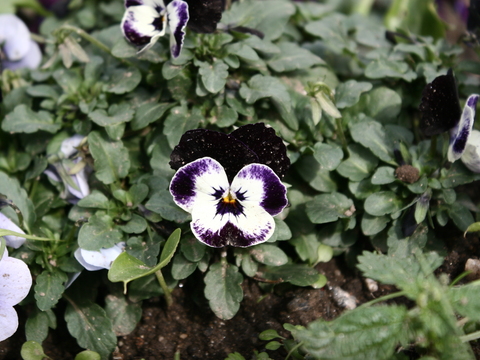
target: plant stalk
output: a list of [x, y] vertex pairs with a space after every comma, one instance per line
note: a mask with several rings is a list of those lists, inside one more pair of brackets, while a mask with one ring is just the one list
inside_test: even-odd
[[167, 307], [170, 307], [173, 303], [173, 299], [171, 295], [171, 291], [167, 285], [162, 273], [161, 270], [157, 270], [155, 273], [156, 278], [157, 276], [157, 281], [158, 281], [161, 287], [164, 292], [164, 296], [167, 304]]

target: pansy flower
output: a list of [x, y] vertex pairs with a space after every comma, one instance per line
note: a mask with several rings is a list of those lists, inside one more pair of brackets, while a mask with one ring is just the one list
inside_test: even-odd
[[6, 69], [15, 70], [23, 68], [27, 68], [34, 69], [38, 67], [42, 59], [42, 55], [39, 47], [37, 43], [31, 39], [29, 30], [22, 20], [12, 14], [0, 14], [0, 58], [1, 70]]
[[[13, 221], [4, 214], [0, 212], [0, 229], [13, 231], [19, 233], [24, 234], [24, 231], [17, 226]], [[22, 237], [11, 235], [7, 235], [9, 236], [4, 236], [6, 243], [7, 246], [17, 249], [26, 241], [26, 239]]]
[[18, 328], [18, 316], [13, 306], [17, 304], [27, 296], [32, 284], [32, 277], [27, 265], [21, 260], [14, 258], [8, 256], [8, 252], [6, 248], [0, 260], [0, 325], [0, 342], [12, 336]]
[[286, 189], [281, 180], [289, 166], [290, 162], [286, 154], [286, 147], [273, 129], [267, 127], [261, 123], [240, 127], [229, 135], [210, 130], [200, 129], [189, 131], [183, 135], [179, 143], [172, 152], [170, 166], [177, 171], [170, 184], [170, 191], [176, 204], [183, 209], [192, 214], [191, 229], [196, 238], [206, 245], [217, 248], [227, 246], [246, 247], [267, 241], [272, 235], [275, 229], [274, 216], [280, 213], [287, 206]]
[[64, 189], [60, 195], [61, 198], [65, 199], [70, 203], [75, 204], [81, 199], [90, 194], [90, 189], [88, 183], [88, 174], [90, 170], [86, 165], [82, 158], [78, 153], [78, 148], [85, 137], [79, 135], [75, 135], [66, 139], [62, 142], [59, 154], [60, 159], [49, 166], [44, 172], [51, 180], [57, 183], [63, 183]]
[[447, 156], [449, 161], [453, 162], [461, 158], [463, 162], [467, 161], [462, 156], [464, 153], [468, 143], [472, 141], [470, 137], [475, 119], [476, 107], [479, 95], [473, 94], [468, 97], [463, 110], [460, 108], [456, 84], [451, 68], [446, 75], [441, 75], [436, 78], [424, 88], [420, 109], [422, 113], [422, 120], [420, 124], [420, 128], [426, 136], [430, 136], [442, 133], [448, 130], [450, 133], [450, 142]]
[[141, 48], [140, 52], [151, 48], [159, 38], [165, 35], [167, 25], [170, 30], [170, 48], [172, 56], [175, 58], [179, 56], [184, 42], [185, 32], [185, 28], [187, 24], [195, 31], [205, 33], [209, 33], [215, 31], [217, 24], [221, 17], [221, 12], [223, 8], [223, 4], [222, 0], [172, 0], [165, 5], [164, 0], [125, 0], [126, 11], [121, 24], [121, 28], [128, 41]]

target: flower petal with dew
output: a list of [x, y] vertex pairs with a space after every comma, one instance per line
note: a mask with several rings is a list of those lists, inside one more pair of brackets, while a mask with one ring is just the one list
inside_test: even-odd
[[471, 171], [476, 173], [480, 173], [480, 131], [476, 130], [473, 130], [467, 142], [464, 153], [461, 157], [462, 162], [464, 163], [466, 167], [470, 169]]
[[265, 165], [254, 163], [244, 166], [233, 179], [230, 184], [224, 168], [219, 162], [209, 157], [205, 157], [189, 163], [179, 169], [172, 179], [170, 186], [170, 191], [177, 205], [192, 215], [191, 230], [198, 240], [211, 247], [221, 247], [229, 245], [237, 247], [246, 247], [267, 241], [272, 235], [275, 229], [275, 224], [273, 216], [278, 214], [287, 206], [286, 188], [272, 169]]
[[181, 0], [173, 0], [166, 7], [163, 0], [125, 0], [126, 11], [121, 24], [122, 32], [128, 41], [137, 46], [142, 47], [139, 52], [145, 51], [153, 46], [161, 36], [165, 34], [167, 25], [169, 26], [171, 35], [170, 38], [170, 48], [173, 57], [178, 57], [184, 42], [185, 30], [189, 17], [188, 12], [188, 4]]
[[12, 14], [0, 14], [0, 43], [1, 51], [3, 54], [2, 67], [13, 70], [21, 68], [29, 68], [33, 69], [38, 67], [42, 59], [42, 55], [38, 44], [31, 39], [29, 30], [22, 20]]
[[0, 342], [8, 338], [14, 334], [18, 327], [18, 316], [13, 306], [17, 304], [27, 296], [32, 284], [32, 277], [27, 265], [23, 261], [8, 256], [8, 252], [6, 250], [0, 262]]
[[[0, 229], [8, 230], [24, 234], [24, 231], [17, 226], [13, 221], [4, 214], [0, 212]], [[18, 249], [26, 240], [25, 238], [12, 235], [6, 235], [8, 236], [4, 236], [7, 246], [12, 247], [16, 249]]]
[[116, 244], [110, 248], [103, 248], [98, 251], [94, 251], [86, 250], [79, 248], [75, 251], [74, 255], [77, 260], [86, 270], [91, 271], [95, 271], [103, 269], [110, 269], [112, 262], [124, 251], [125, 245], [124, 241]]

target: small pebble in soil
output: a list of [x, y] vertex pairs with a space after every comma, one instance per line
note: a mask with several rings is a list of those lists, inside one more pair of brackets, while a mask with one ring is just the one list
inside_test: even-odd
[[337, 304], [339, 306], [345, 308], [349, 310], [355, 309], [357, 305], [357, 301], [356, 297], [347, 292], [339, 287], [335, 286], [331, 287], [329, 287], [330, 292], [331, 291], [333, 299]]
[[374, 280], [369, 278], [365, 278], [365, 283], [367, 287], [370, 292], [374, 292], [378, 291], [378, 283]]
[[471, 273], [467, 275], [467, 279], [471, 281], [475, 280], [480, 279], [480, 260], [478, 259], [473, 259], [471, 258], [466, 261], [465, 266], [465, 271], [467, 271]]

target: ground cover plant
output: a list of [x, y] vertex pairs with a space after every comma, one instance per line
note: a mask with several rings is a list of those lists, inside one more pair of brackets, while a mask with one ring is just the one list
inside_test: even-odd
[[[48, 355], [46, 338], [62, 323], [79, 348], [76, 359], [107, 359], [119, 351], [119, 337], [137, 331], [145, 308], [154, 300], [167, 314], [179, 299], [174, 290], [195, 282], [190, 298], [209, 304], [207, 310], [226, 323], [235, 319], [253, 292], [259, 304], [270, 295], [301, 288], [343, 296], [344, 313], [335, 319], [323, 318], [307, 324], [287, 323], [281, 335], [275, 329], [260, 333], [264, 348], [244, 354], [229, 344], [221, 358], [372, 359], [410, 358], [473, 359], [476, 355], [469, 342], [479, 338], [479, 282], [450, 277], [438, 269], [448, 254], [439, 234], [446, 228], [459, 234], [477, 232], [478, 195], [462, 186], [480, 181], [478, 133], [474, 125], [479, 79], [477, 2], [472, 2], [466, 30], [456, 45], [445, 40], [446, 28], [439, 15], [447, 3], [428, 1], [349, 1], [295, 2], [284, 0], [205, 1], [201, 7], [194, 1], [98, 1], [82, 0], [47, 2], [9, 0], [0, 4], [1, 80], [2, 102], [0, 109], [0, 270], [8, 280], [0, 292], [3, 345], [12, 336], [22, 336], [22, 348], [9, 348], [9, 358], [40, 359]], [[360, 305], [339, 287], [333, 287], [335, 272], [323, 271], [339, 259], [371, 280], [392, 287], [387, 295]], [[18, 318], [12, 307], [18, 303], [22, 335], [15, 334]], [[188, 353], [177, 350], [175, 357], [189, 358]]]

